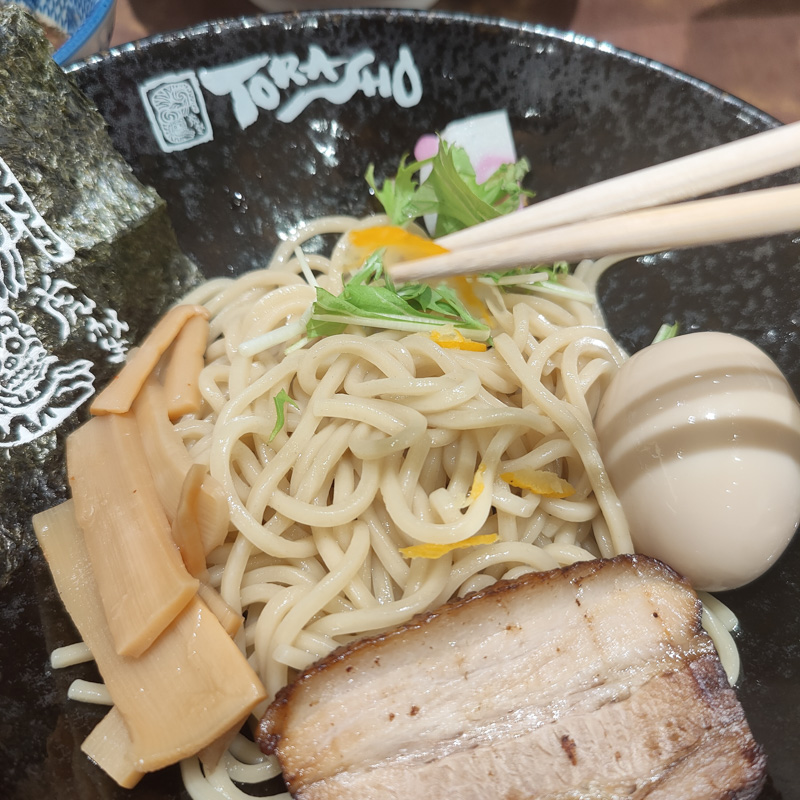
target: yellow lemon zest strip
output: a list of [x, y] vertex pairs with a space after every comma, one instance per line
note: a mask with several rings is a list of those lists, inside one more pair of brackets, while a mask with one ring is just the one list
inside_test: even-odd
[[502, 473], [500, 477], [512, 486], [529, 490], [544, 497], [559, 498], [559, 499], [569, 497], [575, 493], [575, 488], [567, 481], [549, 471], [523, 468], [512, 472]]
[[466, 351], [485, 352], [488, 346], [483, 342], [478, 342], [466, 339], [458, 330], [452, 328], [444, 331], [431, 331], [430, 338], [441, 347], [447, 349], [457, 349]]
[[479, 318], [488, 325], [492, 325], [492, 319], [487, 307], [477, 294], [474, 288], [475, 284], [475, 278], [466, 276], [454, 276], [452, 280], [459, 297], [472, 315]]
[[350, 240], [354, 246], [372, 251], [385, 247], [392, 248], [396, 254], [404, 258], [411, 259], [437, 255], [448, 252], [447, 249], [426, 238], [412, 233], [398, 226], [385, 225], [353, 230], [349, 232]]
[[425, 543], [401, 548], [399, 551], [404, 558], [420, 558], [435, 559], [453, 550], [463, 548], [486, 544], [492, 544], [498, 540], [498, 534], [483, 534], [481, 535], [476, 535], [462, 541], [448, 544], [437, 544]]
[[467, 497], [467, 505], [478, 498], [485, 488], [485, 483], [483, 477], [486, 470], [486, 464], [481, 463], [474, 476], [473, 482]]

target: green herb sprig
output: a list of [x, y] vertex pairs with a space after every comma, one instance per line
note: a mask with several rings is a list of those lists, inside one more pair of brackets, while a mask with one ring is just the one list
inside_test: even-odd
[[378, 251], [369, 257], [363, 267], [346, 282], [340, 295], [336, 296], [320, 287], [316, 289], [316, 302], [306, 330], [309, 339], [343, 332], [351, 324], [410, 332], [427, 331], [452, 325], [466, 337], [484, 342], [490, 335], [489, 327], [471, 315], [452, 289], [444, 285], [436, 287], [412, 283], [395, 286], [384, 269], [382, 251]]

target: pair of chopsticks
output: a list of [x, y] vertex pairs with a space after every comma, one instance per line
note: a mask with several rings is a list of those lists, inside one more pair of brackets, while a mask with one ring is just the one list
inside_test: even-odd
[[574, 262], [581, 259], [620, 254], [641, 254], [748, 239], [800, 230], [800, 185], [790, 185], [686, 202], [678, 202], [734, 186], [800, 165], [800, 121], [591, 185], [529, 206], [519, 211], [437, 239], [449, 253], [398, 263], [389, 269], [393, 280], [400, 282], [563, 261]]

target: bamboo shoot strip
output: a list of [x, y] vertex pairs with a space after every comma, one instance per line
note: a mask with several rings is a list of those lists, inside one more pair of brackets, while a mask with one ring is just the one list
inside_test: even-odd
[[222, 625], [228, 635], [233, 638], [238, 632], [244, 621], [242, 615], [236, 611], [226, 602], [222, 596], [211, 584], [201, 580], [198, 590], [198, 596], [204, 602], [215, 615]]
[[131, 740], [131, 758], [135, 769], [144, 772], [156, 770], [196, 753], [216, 740], [249, 714], [267, 696], [264, 688], [244, 656], [200, 598], [194, 598], [150, 648], [139, 658], [121, 656], [117, 653], [103, 613], [94, 574], [81, 530], [76, 521], [72, 501], [34, 516], [34, 528], [62, 600], [75, 625], [94, 655], [99, 670], [124, 721]]
[[133, 760], [131, 742], [127, 727], [122, 716], [116, 707], [112, 707], [82, 743], [81, 750], [120, 786], [129, 789], [137, 785], [145, 773], [137, 769]]
[[246, 720], [242, 720], [241, 724], [235, 726], [197, 754], [198, 757], [206, 774], [214, 770], [218, 765], [221, 759], [237, 736]]
[[83, 529], [102, 604], [117, 650], [121, 655], [138, 656], [146, 650], [195, 595], [199, 583], [185, 569], [159, 498], [142, 445], [138, 427], [132, 414], [120, 415], [115, 414], [91, 419], [68, 437], [66, 446], [68, 475], [78, 523]]
[[202, 397], [199, 386], [199, 375], [204, 366], [204, 359], [209, 333], [209, 322], [204, 316], [194, 316], [185, 323], [170, 349], [163, 380], [169, 419], [175, 421], [187, 413], [198, 413], [202, 404]]
[[193, 317], [198, 316], [208, 319], [209, 313], [202, 305], [178, 305], [169, 310], [159, 321], [137, 350], [132, 353], [122, 370], [116, 376], [94, 400], [90, 407], [90, 412], [95, 415], [114, 414], [123, 414], [130, 410], [131, 405], [148, 376], [152, 373], [161, 357], [171, 345], [187, 322]]
[[[152, 375], [143, 386], [133, 405], [133, 409], [139, 428], [145, 453], [153, 476], [155, 485], [168, 519], [172, 522], [176, 516], [185, 479], [193, 463], [180, 436], [175, 430], [168, 417], [163, 387]], [[198, 496], [195, 511], [203, 542], [204, 551], [206, 555], [225, 540], [229, 525], [229, 514], [227, 497], [219, 482], [210, 475], [206, 473]]]
[[188, 572], [194, 577], [203, 578], [207, 575], [206, 562], [201, 530], [198, 520], [198, 499], [201, 491], [203, 478], [208, 472], [203, 464], [192, 464], [185, 477], [176, 513], [171, 525], [172, 537], [179, 549], [184, 564]]

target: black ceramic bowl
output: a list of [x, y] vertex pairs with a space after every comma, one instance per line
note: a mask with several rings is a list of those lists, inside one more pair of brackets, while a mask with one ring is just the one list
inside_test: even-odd
[[[366, 212], [373, 205], [362, 176], [370, 161], [385, 175], [422, 134], [440, 129], [453, 119], [492, 109], [508, 109], [518, 150], [533, 163], [529, 187], [541, 198], [772, 127], [776, 121], [733, 97], [658, 64], [570, 34], [490, 20], [439, 14], [355, 12], [264, 17], [206, 26], [129, 45], [78, 66], [71, 74], [107, 120], [113, 141], [141, 179], [164, 196], [181, 244], [207, 275], [239, 273], [261, 263], [281, 236], [306, 218], [333, 212]], [[602, 283], [602, 299], [613, 334], [631, 351], [647, 343], [662, 322], [679, 321], [683, 331], [718, 329], [743, 335], [769, 352], [800, 391], [800, 243], [788, 235], [741, 244], [668, 253], [618, 264]], [[0, 687], [0, 797], [9, 798], [124, 796], [79, 753], [79, 744], [102, 712], [65, 701], [67, 684], [86, 668], [59, 675], [48, 669], [48, 649], [73, 639], [36, 549], [23, 544], [24, 559], [0, 593]], [[795, 541], [781, 561], [758, 582], [724, 597], [740, 618], [743, 667], [739, 693], [756, 738], [768, 752], [770, 777], [763, 798], [800, 798], [800, 541]], [[5, 504], [5, 524], [64, 495], [56, 477], [44, 486], [32, 478], [30, 462], [5, 449], [2, 482], [18, 490], [19, 504]], [[176, 797], [182, 791], [176, 769], [144, 779], [132, 797]], [[772, 177], [765, 185], [799, 179], [797, 174]], [[178, 116], [158, 114], [165, 97]]]

